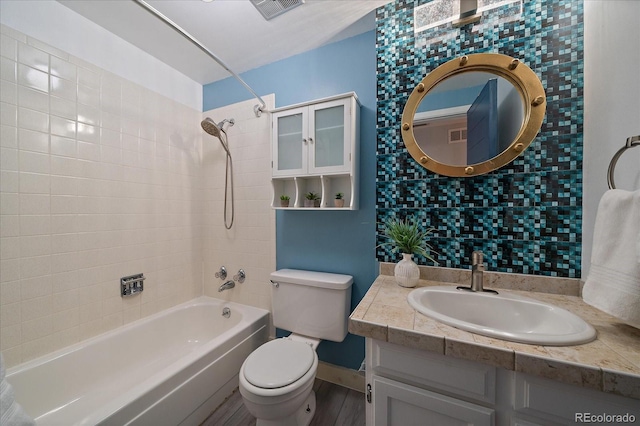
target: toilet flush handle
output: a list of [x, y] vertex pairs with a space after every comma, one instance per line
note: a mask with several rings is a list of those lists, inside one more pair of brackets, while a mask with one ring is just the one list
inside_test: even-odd
[[274, 280], [270, 280], [271, 284], [276, 288], [280, 287], [279, 286], [279, 283], [277, 282], [272, 281]]

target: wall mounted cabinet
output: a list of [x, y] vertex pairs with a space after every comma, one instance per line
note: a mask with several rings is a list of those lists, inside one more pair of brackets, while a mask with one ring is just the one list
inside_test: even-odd
[[[272, 208], [280, 208], [280, 196], [285, 195], [291, 199], [289, 209], [304, 209], [305, 195], [310, 192], [318, 194], [321, 209], [349, 209], [354, 210], [358, 208], [359, 118], [360, 105], [355, 93], [350, 93], [275, 109], [272, 113]], [[344, 197], [344, 207], [335, 207], [335, 193], [342, 193]]]

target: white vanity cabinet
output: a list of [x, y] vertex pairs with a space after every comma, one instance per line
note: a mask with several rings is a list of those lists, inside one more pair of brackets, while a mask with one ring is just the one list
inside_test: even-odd
[[371, 424], [388, 426], [399, 425], [430, 425], [444, 426], [467, 425], [490, 426], [494, 424], [494, 410], [443, 395], [382, 377], [374, 375], [372, 388], [374, 397], [373, 408], [373, 420]]
[[[515, 387], [512, 409], [511, 424], [525, 426], [537, 425], [544, 426], [557, 426], [586, 423], [597, 424], [637, 424], [640, 420], [640, 400], [628, 398], [608, 393], [558, 382], [526, 374], [510, 372]], [[607, 419], [598, 420], [598, 416], [612, 416]]]
[[344, 195], [344, 209], [357, 209], [358, 188], [359, 118], [359, 104], [356, 93], [349, 93], [302, 104], [278, 108], [272, 111], [272, 184], [273, 190], [272, 207], [280, 209], [280, 196], [287, 195], [290, 199], [289, 209], [304, 208], [305, 195], [310, 192], [320, 195], [320, 208], [333, 209], [335, 196], [338, 191]]
[[493, 425], [548, 426], [586, 423], [611, 424], [616, 422], [594, 422], [598, 415], [623, 416], [640, 422], [640, 401], [611, 394], [512, 371], [478, 362], [459, 359], [431, 352], [413, 349], [390, 343], [366, 338], [366, 422], [368, 426], [395, 425], [409, 426], [450, 425]]
[[467, 425], [490, 426], [495, 424], [496, 382], [496, 368], [487, 365], [459, 360], [428, 352], [416, 350], [367, 338], [366, 343], [366, 371], [367, 387], [365, 391], [367, 399], [366, 413], [367, 425], [385, 426], [400, 425], [406, 426], [419, 425]]

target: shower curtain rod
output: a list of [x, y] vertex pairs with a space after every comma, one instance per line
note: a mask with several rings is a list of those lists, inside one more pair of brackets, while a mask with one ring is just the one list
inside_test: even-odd
[[260, 105], [254, 105], [254, 112], [256, 117], [260, 117], [262, 112], [266, 111], [266, 104], [262, 98], [239, 76], [233, 71], [217, 56], [187, 32], [163, 14], [143, 0], [132, 0], [171, 27], [177, 32], [190, 41], [208, 55], [233, 76], [262, 104]]

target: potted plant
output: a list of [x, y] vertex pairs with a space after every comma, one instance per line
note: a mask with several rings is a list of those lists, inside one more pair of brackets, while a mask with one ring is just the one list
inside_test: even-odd
[[394, 250], [401, 251], [403, 258], [395, 265], [394, 274], [396, 281], [400, 286], [407, 287], [415, 287], [419, 279], [420, 275], [419, 269], [416, 263], [411, 258], [413, 254], [423, 255], [427, 260], [437, 263], [431, 255], [433, 251], [431, 247], [426, 241], [430, 233], [434, 231], [434, 228], [430, 228], [425, 231], [421, 230], [415, 219], [409, 216], [405, 220], [392, 218], [386, 221], [384, 227], [384, 234], [390, 241], [380, 245], [385, 245], [390, 244], [394, 246]]
[[280, 198], [280, 203], [281, 207], [287, 207], [289, 206], [290, 198], [289, 196], [285, 195], [281, 195]]
[[305, 196], [304, 207], [319, 207], [319, 197], [316, 193], [312, 192], [308, 192]]
[[342, 192], [338, 192], [335, 196], [335, 198], [334, 203], [335, 207], [343, 207], [344, 205], [344, 195]]

